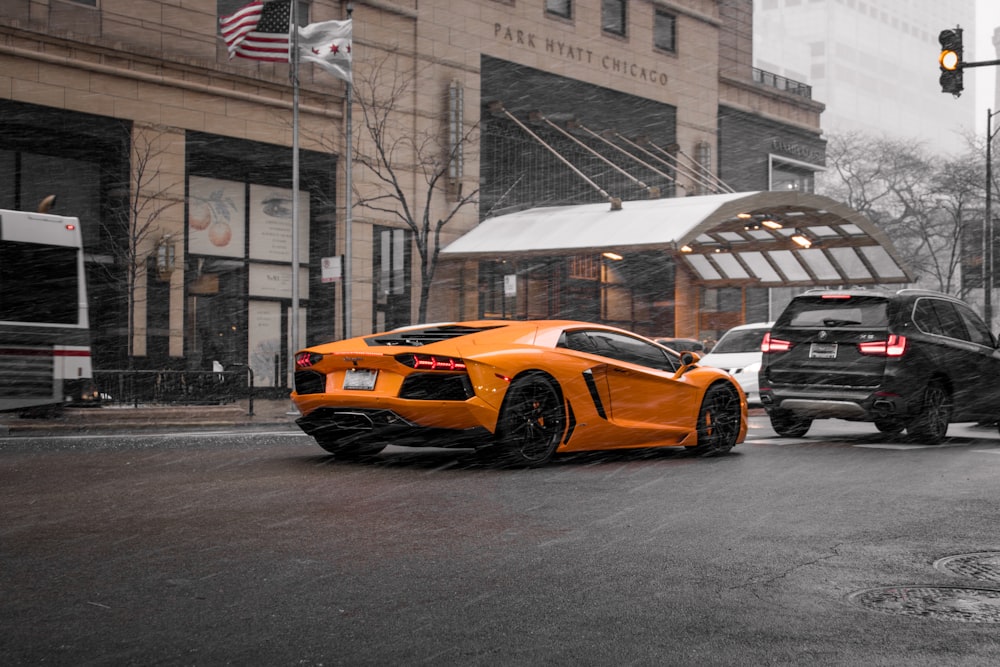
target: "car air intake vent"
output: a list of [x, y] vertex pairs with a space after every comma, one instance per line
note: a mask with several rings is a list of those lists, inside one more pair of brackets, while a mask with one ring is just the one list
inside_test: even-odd
[[322, 374], [312, 371], [297, 371], [294, 376], [296, 391], [299, 395], [310, 394], [319, 394], [325, 392], [326, 377]]
[[467, 375], [444, 375], [435, 373], [409, 375], [404, 381], [400, 391], [400, 398], [415, 400], [433, 400], [464, 401], [473, 396], [472, 388]]
[[416, 347], [452, 339], [497, 328], [502, 325], [475, 327], [456, 325], [441, 325], [403, 331], [392, 332], [364, 339], [369, 346], [409, 346]]

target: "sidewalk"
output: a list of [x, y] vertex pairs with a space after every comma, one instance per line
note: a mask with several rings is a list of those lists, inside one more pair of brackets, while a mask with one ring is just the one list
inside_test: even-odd
[[205, 428], [258, 426], [269, 425], [296, 428], [294, 421], [299, 416], [290, 399], [253, 401], [253, 415], [249, 415], [249, 402], [245, 399], [228, 405], [160, 406], [105, 406], [93, 408], [67, 408], [60, 416], [49, 418], [22, 418], [12, 413], [0, 413], [0, 436], [117, 432], [156, 428]]

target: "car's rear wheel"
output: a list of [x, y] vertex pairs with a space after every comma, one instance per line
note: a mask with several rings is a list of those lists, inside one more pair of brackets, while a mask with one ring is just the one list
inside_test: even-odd
[[770, 422], [773, 430], [779, 435], [783, 437], [801, 437], [805, 435], [811, 427], [813, 419], [806, 417], [797, 416], [792, 413], [779, 410], [769, 411]]
[[939, 444], [946, 436], [952, 412], [951, 397], [946, 387], [940, 382], [932, 382], [925, 388], [919, 412], [907, 427], [908, 434], [916, 440], [925, 444]]
[[499, 417], [496, 433], [497, 444], [492, 454], [502, 462], [514, 465], [539, 465], [549, 460], [561, 441], [566, 425], [566, 413], [561, 393], [555, 381], [547, 375], [535, 372], [523, 375], [513, 380], [505, 396]]
[[735, 388], [725, 383], [718, 383], [709, 387], [703, 399], [697, 422], [697, 444], [687, 448], [692, 454], [706, 456], [726, 454], [734, 447], [738, 438], [741, 424], [741, 408], [739, 395]]
[[318, 445], [325, 450], [339, 459], [348, 460], [356, 460], [374, 456], [381, 452], [386, 446], [386, 444], [378, 443], [367, 443], [363, 444], [353, 443], [343, 443], [335, 439], [323, 438], [314, 436]]

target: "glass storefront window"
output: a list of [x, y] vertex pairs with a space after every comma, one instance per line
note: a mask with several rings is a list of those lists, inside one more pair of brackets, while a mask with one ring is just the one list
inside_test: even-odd
[[814, 193], [815, 172], [805, 168], [781, 162], [773, 159], [771, 165], [771, 176], [770, 191], [793, 191], [809, 193]]

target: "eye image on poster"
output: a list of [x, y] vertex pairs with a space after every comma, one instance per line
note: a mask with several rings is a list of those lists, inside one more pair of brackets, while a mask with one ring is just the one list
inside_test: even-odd
[[[250, 233], [250, 259], [288, 263], [292, 262], [292, 190], [251, 184], [250, 189], [250, 213], [249, 217]], [[309, 263], [309, 192], [299, 191], [298, 224], [298, 237], [299, 245], [298, 260], [303, 263]]]
[[188, 217], [188, 252], [194, 254], [241, 258], [245, 256], [246, 228], [245, 183], [194, 176], [189, 178]]

